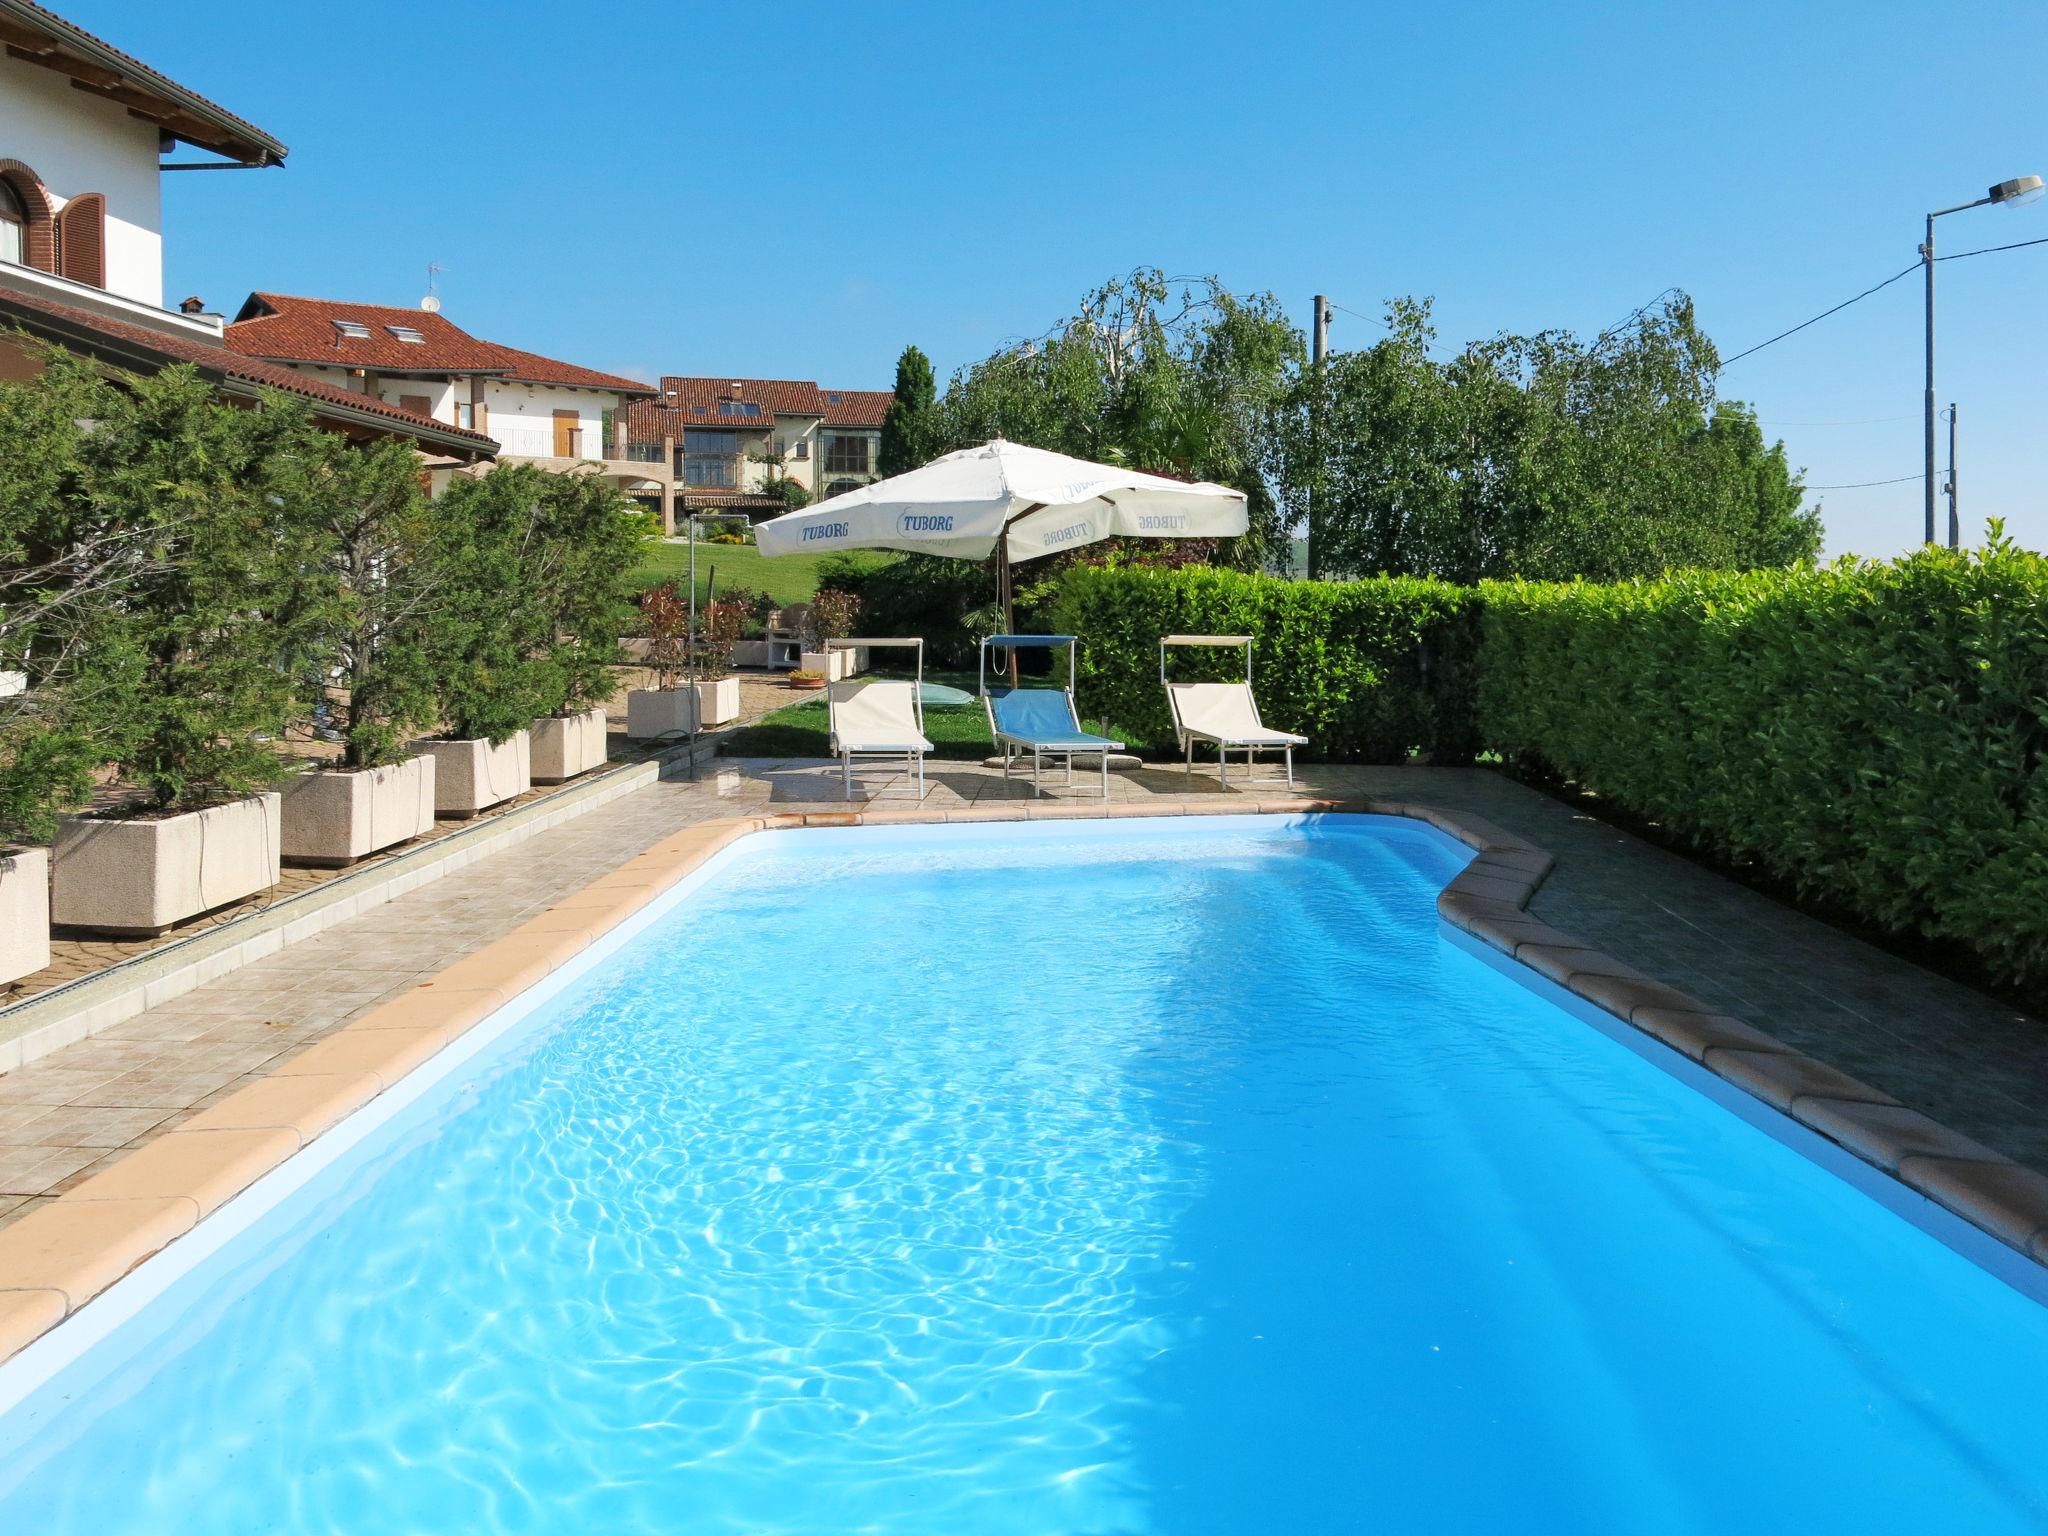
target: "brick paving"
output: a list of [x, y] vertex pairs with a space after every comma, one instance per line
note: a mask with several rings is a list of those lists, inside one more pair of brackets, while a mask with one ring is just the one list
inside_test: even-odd
[[[56, 1195], [356, 1017], [473, 951], [682, 826], [709, 818], [790, 810], [844, 809], [837, 764], [739, 759], [705, 769], [699, 782], [657, 782], [0, 1078], [0, 1226]], [[2017, 1160], [2048, 1172], [2048, 1024], [1861, 943], [1553, 799], [1485, 770], [1307, 767], [1298, 774], [1299, 794], [1399, 798], [1477, 814], [1556, 855], [1557, 868], [1531, 905], [1539, 917], [1859, 1077]], [[1030, 789], [978, 764], [933, 763], [926, 809], [1026, 799]], [[1189, 783], [1176, 766], [1112, 773], [1111, 794], [1119, 804], [1217, 800], [1213, 765]], [[903, 778], [873, 767], [860, 777], [874, 809], [914, 803]], [[1090, 798], [1096, 781], [1084, 772], [1059, 798]]]

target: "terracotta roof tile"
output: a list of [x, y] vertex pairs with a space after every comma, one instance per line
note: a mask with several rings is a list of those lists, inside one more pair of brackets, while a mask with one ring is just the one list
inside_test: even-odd
[[823, 396], [825, 407], [825, 422], [826, 426], [880, 427], [888, 407], [894, 400], [893, 391], [824, 391]]
[[696, 407], [705, 407], [705, 417], [718, 415], [720, 406], [732, 403], [757, 405], [762, 415], [823, 415], [823, 403], [817, 386], [813, 381], [716, 377], [665, 376], [661, 378], [660, 402], [692, 415], [698, 414]]
[[[602, 389], [629, 394], [653, 393], [646, 384], [476, 338], [440, 314], [426, 310], [256, 292], [246, 301], [236, 321], [225, 329], [227, 345], [245, 355], [277, 361], [406, 372], [481, 373], [517, 381]], [[344, 331], [337, 322], [344, 322], [367, 336]], [[419, 335], [418, 342], [400, 339], [400, 332]]]
[[[97, 333], [129, 351], [155, 355], [161, 364], [190, 363], [210, 373], [299, 395], [312, 402], [318, 415], [320, 406], [341, 407], [389, 420], [394, 434], [442, 446], [458, 445], [489, 457], [498, 447], [488, 436], [430, 420], [405, 409], [262, 360], [249, 358], [225, 346], [217, 346], [90, 313], [11, 288], [0, 288], [0, 314], [9, 314], [34, 331], [39, 318], [74, 332]], [[52, 336], [61, 343], [68, 339], [60, 333]]]

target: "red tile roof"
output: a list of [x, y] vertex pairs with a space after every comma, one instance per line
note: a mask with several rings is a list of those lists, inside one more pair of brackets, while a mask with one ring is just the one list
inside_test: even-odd
[[880, 428], [887, 409], [894, 399], [893, 391], [824, 391], [823, 396], [825, 407], [825, 426], [835, 426]]
[[[823, 390], [814, 381], [740, 378], [725, 376], [663, 376], [657, 405], [671, 412], [674, 424], [746, 430], [750, 424], [765, 425], [768, 416], [804, 416], [821, 418], [827, 426], [878, 427], [894, 393], [887, 391]], [[737, 404], [758, 406], [757, 416], [736, 415], [722, 408]], [[659, 419], [649, 415], [645, 419], [651, 426]]]
[[[646, 384], [473, 337], [441, 314], [424, 310], [255, 292], [226, 331], [227, 345], [244, 354], [276, 361], [416, 373], [480, 373], [521, 382], [599, 389], [631, 395], [653, 394]], [[367, 338], [344, 335], [335, 322], [349, 321], [369, 331]], [[392, 328], [402, 328], [420, 334], [421, 342], [401, 341]]]
[[[718, 377], [664, 376], [661, 381], [660, 402], [695, 417], [707, 418], [719, 415], [719, 406], [730, 403], [751, 403], [760, 407], [763, 415], [820, 416], [825, 412], [818, 386], [812, 381]], [[738, 394], [732, 387], [740, 385]]]
[[184, 141], [251, 165], [281, 164], [288, 151], [282, 143], [259, 128], [31, 0], [0, 0], [0, 41], [25, 48], [25, 58], [78, 79], [82, 88], [120, 103], [137, 116], [159, 124]]
[[189, 363], [211, 376], [284, 391], [308, 399], [317, 416], [371, 417], [394, 435], [442, 449], [493, 457], [498, 446], [488, 436], [424, 418], [406, 410], [274, 364], [246, 357], [230, 349], [104, 317], [12, 288], [0, 287], [0, 315], [68, 348], [82, 350], [132, 368]]

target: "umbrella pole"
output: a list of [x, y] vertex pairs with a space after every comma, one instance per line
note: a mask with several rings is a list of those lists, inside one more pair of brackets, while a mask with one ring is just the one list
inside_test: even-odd
[[[1015, 635], [1012, 575], [1008, 550], [1008, 535], [1006, 527], [999, 539], [997, 555], [997, 572], [998, 596], [1002, 611], [1005, 634]], [[1020, 686], [1020, 666], [1016, 648], [1012, 645], [1009, 649], [1009, 669], [1012, 688]]]

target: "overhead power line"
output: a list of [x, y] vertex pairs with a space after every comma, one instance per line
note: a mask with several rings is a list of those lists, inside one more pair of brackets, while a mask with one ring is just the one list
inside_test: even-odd
[[1721, 367], [1725, 368], [1805, 329], [1876, 293], [1920, 269], [1922, 263], [1918, 260], [1898, 272], [1858, 294], [1760, 343], [1721, 361]]
[[1878, 481], [1802, 487], [1805, 490], [1814, 491], [1865, 488], [1919, 481], [1923, 478], [1921, 474], [1915, 474]]
[[[1722, 360], [1721, 367], [1725, 368], [1790, 336], [1870, 296], [1922, 267], [1922, 261], [1917, 260], [1907, 267], [1858, 294], [1756, 345]], [[2048, 244], [2048, 236], [1934, 257], [1937, 262], [1951, 261]]]

